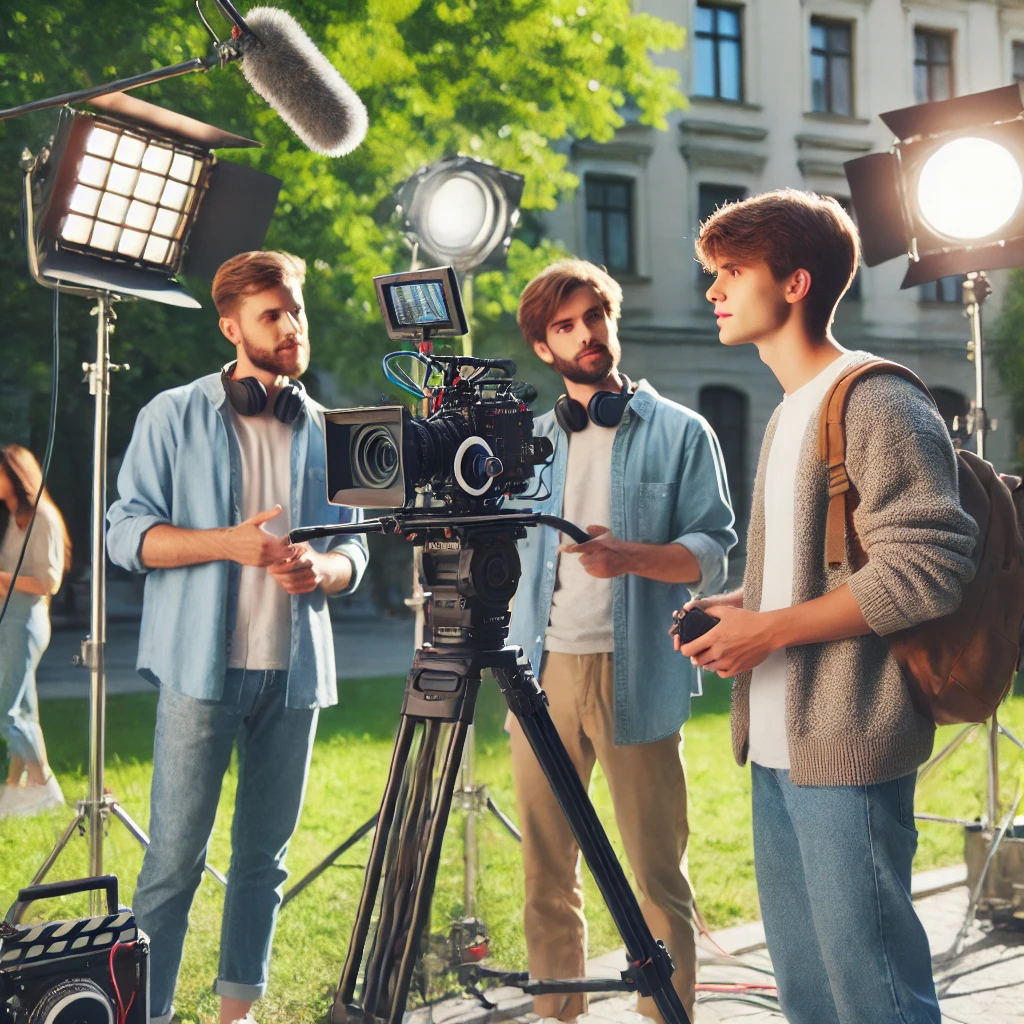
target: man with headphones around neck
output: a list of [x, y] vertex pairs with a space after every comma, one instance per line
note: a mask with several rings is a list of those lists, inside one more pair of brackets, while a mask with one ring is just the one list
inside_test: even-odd
[[[720, 592], [726, 580], [727, 556], [736, 539], [723, 461], [716, 437], [702, 417], [658, 395], [645, 380], [635, 385], [618, 369], [621, 350], [617, 335], [622, 289], [603, 269], [577, 259], [553, 264], [529, 283], [521, 298], [517, 319], [528, 346], [561, 376], [566, 390], [551, 412], [536, 418], [535, 431], [554, 442], [553, 464], [539, 473], [538, 485], [547, 496], [530, 502], [532, 508], [564, 517], [586, 528], [594, 539], [584, 544], [560, 544], [553, 530], [533, 530], [519, 546], [523, 574], [512, 613], [509, 642], [522, 647], [536, 670], [560, 736], [586, 786], [597, 761], [607, 778], [619, 831], [641, 895], [641, 907], [654, 936], [664, 941], [675, 964], [674, 984], [692, 1020], [696, 975], [691, 889], [686, 875], [687, 805], [680, 730], [687, 717], [696, 671], [679, 671], [667, 631], [675, 595]], [[526, 889], [524, 920], [530, 975], [535, 978], [574, 978], [586, 974], [586, 934], [578, 848], [562, 812], [516, 720], [509, 715], [513, 774], [522, 833]], [[547, 994], [534, 998], [535, 1013], [569, 1022], [588, 1007], [584, 994]], [[638, 1011], [661, 1021], [652, 999], [640, 997]]]
[[286, 536], [292, 527], [361, 519], [360, 512], [327, 504], [323, 411], [297, 380], [309, 365], [308, 329], [302, 295], [305, 261], [285, 252], [246, 252], [225, 262], [214, 277], [212, 292], [221, 331], [236, 350], [236, 360], [218, 372], [158, 395], [141, 410], [118, 477], [119, 498], [108, 511], [108, 547], [112, 562], [147, 575], [137, 669], [159, 688], [149, 831], [151, 836], [132, 904], [138, 922], [151, 939], [151, 1021], [169, 1022], [192, 898], [200, 881], [224, 775], [237, 741], [238, 777], [216, 992], [221, 996], [221, 1022], [250, 1021], [249, 1006], [265, 993], [272, 936], [286, 875], [284, 855], [299, 818], [319, 709], [337, 703], [333, 634], [325, 598], [355, 589], [367, 565], [367, 548], [362, 537], [333, 538], [293, 545]]

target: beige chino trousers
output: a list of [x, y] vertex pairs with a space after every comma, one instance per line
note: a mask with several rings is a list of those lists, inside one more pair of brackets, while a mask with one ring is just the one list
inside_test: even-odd
[[[595, 762], [600, 763], [608, 783], [619, 832], [641, 896], [639, 905], [654, 937], [663, 940], [675, 964], [673, 983], [692, 1021], [696, 975], [696, 956], [692, 917], [692, 893], [685, 869], [688, 834], [686, 785], [679, 734], [649, 744], [614, 745], [614, 683], [612, 654], [574, 655], [546, 652], [540, 680], [548, 698], [551, 717], [585, 787], [589, 785]], [[583, 978], [587, 956], [587, 928], [584, 913], [579, 849], [567, 821], [517, 720], [510, 715], [511, 759], [521, 829], [525, 879], [524, 927], [531, 978]], [[548, 994], [533, 998], [537, 1015], [570, 1021], [589, 1007], [586, 994]], [[651, 998], [639, 997], [637, 1011], [664, 1024]]]

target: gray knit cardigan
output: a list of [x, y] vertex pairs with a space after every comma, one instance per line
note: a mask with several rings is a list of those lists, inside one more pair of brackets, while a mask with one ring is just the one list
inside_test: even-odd
[[[858, 499], [854, 524], [869, 561], [853, 572], [849, 537], [844, 564], [829, 569], [824, 556], [825, 529], [829, 495], [827, 468], [818, 453], [818, 416], [813, 416], [802, 444], [796, 480], [793, 604], [810, 601], [847, 582], [873, 632], [865, 636], [787, 649], [786, 722], [793, 784], [831, 786], [881, 783], [908, 774], [928, 758], [934, 741], [934, 724], [912, 706], [908, 685], [888, 649], [885, 635], [952, 612], [960, 602], [962, 585], [974, 576], [972, 554], [979, 529], [959, 505], [956, 459], [943, 420], [925, 395], [904, 379], [881, 375], [861, 379], [851, 390], [846, 416], [847, 471]], [[743, 594], [744, 608], [760, 609], [765, 537], [764, 499], [766, 465], [782, 406], [770, 420], [762, 445], [753, 496]], [[746, 762], [749, 743], [749, 671], [735, 677], [732, 696], [732, 734], [734, 755], [740, 765]], [[871, 358], [870, 353], [856, 353], [857, 362]]]

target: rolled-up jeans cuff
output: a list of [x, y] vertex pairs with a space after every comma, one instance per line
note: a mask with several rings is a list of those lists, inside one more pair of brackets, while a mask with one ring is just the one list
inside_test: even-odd
[[214, 983], [214, 992], [219, 996], [237, 1000], [243, 1002], [255, 1002], [264, 996], [267, 984], [247, 984], [230, 982], [219, 979]]
[[149, 1024], [170, 1024], [175, 1012], [172, 1004], [171, 1009], [165, 1014], [158, 1016], [150, 1016], [149, 1020]]

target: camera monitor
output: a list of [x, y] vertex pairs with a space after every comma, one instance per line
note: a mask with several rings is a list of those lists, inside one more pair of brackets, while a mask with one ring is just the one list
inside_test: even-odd
[[462, 336], [469, 333], [455, 272], [450, 266], [397, 274], [379, 276], [374, 279], [379, 304], [389, 337], [393, 340], [422, 341], [430, 339]]

